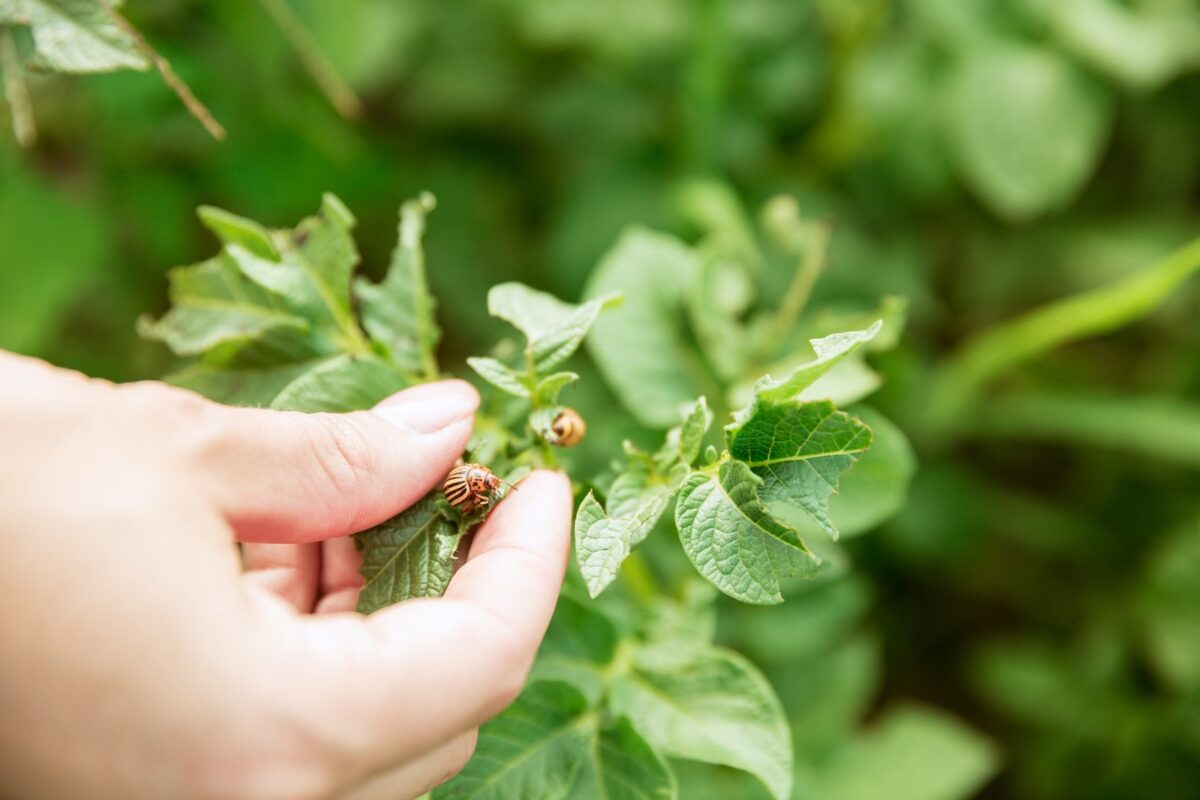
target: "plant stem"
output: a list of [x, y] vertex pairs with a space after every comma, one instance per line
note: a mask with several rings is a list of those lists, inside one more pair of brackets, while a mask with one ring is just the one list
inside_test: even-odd
[[111, 11], [111, 17], [120, 28], [132, 38], [140, 51], [150, 60], [165, 82], [180, 99], [191, 115], [198, 120], [214, 139], [221, 141], [225, 139], [227, 134], [224, 128], [215, 118], [209, 110], [194, 94], [188, 85], [177, 75], [168, 61], [152, 47], [136, 28], [130, 24], [116, 11]]
[[322, 52], [311, 34], [285, 0], [259, 0], [261, 5], [290, 43], [306, 70], [337, 112], [345, 119], [357, 119], [362, 115], [363, 107], [360, 99], [354, 91], [332, 66]]
[[18, 144], [23, 147], [29, 147], [33, 145], [37, 137], [35, 120], [23, 69], [11, 28], [0, 29], [0, 74], [4, 79], [7, 101], [11, 112], [14, 136]]
[[805, 239], [801, 246], [801, 258], [781, 304], [771, 320], [770, 333], [766, 341], [776, 346], [785, 341], [809, 301], [813, 288], [825, 267], [830, 237], [830, 227], [827, 223], [821, 222], [807, 226]]

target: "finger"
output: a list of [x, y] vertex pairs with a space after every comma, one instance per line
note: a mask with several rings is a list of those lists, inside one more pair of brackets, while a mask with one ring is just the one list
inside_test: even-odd
[[317, 613], [328, 613], [355, 610], [359, 593], [364, 580], [359, 570], [362, 562], [362, 555], [352, 537], [339, 537], [321, 543], [322, 553], [320, 588], [319, 597], [315, 609]]
[[407, 601], [367, 617], [339, 614], [304, 619], [305, 633], [285, 632], [280, 648], [301, 644], [284, 659], [296, 665], [293, 676], [304, 683], [296, 692], [311, 697], [325, 720], [342, 720], [354, 743], [346, 748], [359, 757], [361, 775], [411, 758], [474, 728], [512, 702], [520, 692], [553, 611], [565, 570], [572, 505], [569, 481], [560, 473], [534, 472], [494, 510], [478, 534], [469, 560], [453, 579], [445, 598]]
[[365, 580], [359, 571], [362, 561], [362, 555], [352, 537], [340, 537], [322, 542], [321, 592], [323, 596], [347, 589], [360, 587]]
[[445, 782], [462, 770], [472, 755], [477, 741], [477, 730], [471, 730], [434, 749], [428, 753], [417, 757], [401, 766], [373, 777], [349, 792], [341, 796], [339, 800], [405, 800], [416, 797]]
[[282, 544], [248, 543], [243, 546], [244, 581], [258, 585], [277, 594], [303, 613], [312, 611], [317, 597], [319, 577], [321, 570], [321, 553], [319, 544]]
[[375, 525], [421, 498], [452, 469], [470, 434], [479, 394], [464, 381], [444, 381], [410, 388], [386, 400], [371, 411], [346, 414], [314, 414], [220, 407], [212, 412], [214, 439], [205, 446], [203, 459], [216, 501], [240, 540], [263, 542], [306, 542], [341, 536]]

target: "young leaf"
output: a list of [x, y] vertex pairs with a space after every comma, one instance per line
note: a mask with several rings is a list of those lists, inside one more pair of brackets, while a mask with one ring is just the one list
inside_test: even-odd
[[[811, 340], [810, 344], [816, 354], [816, 358], [797, 367], [786, 379], [774, 380], [768, 376], [758, 381], [755, 387], [755, 400], [761, 402], [775, 402], [787, 400], [797, 396], [861, 346], [875, 337], [882, 328], [882, 320], [878, 320], [864, 330], [837, 333], [818, 339]], [[740, 417], [753, 409], [747, 408], [738, 413]]]
[[669, 470], [674, 463], [681, 463], [690, 466], [695, 462], [700, 453], [704, 438], [712, 424], [713, 416], [704, 397], [700, 397], [687, 413], [681, 425], [671, 428], [668, 432], [661, 448], [654, 456], [654, 460], [659, 469], [663, 471]]
[[715, 647], [705, 650], [695, 662], [686, 667], [666, 672], [639, 668], [615, 679], [609, 701], [613, 713], [627, 716], [638, 731], [654, 747], [669, 756], [726, 765], [749, 772], [761, 780], [777, 800], [788, 800], [792, 782], [792, 750], [790, 733], [783, 709], [765, 677], [746, 659], [731, 651]]
[[360, 613], [368, 613], [409, 598], [439, 596], [443, 593], [451, 578], [455, 554], [461, 530], [443, 514], [438, 504], [440, 492], [436, 489], [420, 501], [396, 516], [368, 530], [355, 535], [355, 542], [364, 553], [360, 571], [366, 581], [359, 595], [357, 608]]
[[271, 403], [271, 408], [310, 412], [320, 411], [345, 412], [370, 408], [382, 400], [409, 385], [404, 375], [388, 363], [373, 355], [352, 355], [346, 354], [331, 359], [305, 372], [281, 390]]
[[579, 375], [573, 372], [557, 372], [542, 378], [536, 385], [533, 395], [536, 405], [546, 406], [556, 404], [561, 390], [579, 380]]
[[204, 226], [214, 233], [223, 245], [238, 244], [260, 258], [278, 261], [281, 255], [272, 240], [270, 233], [266, 228], [254, 221], [211, 206], [202, 206], [197, 209], [197, 215]]
[[613, 294], [577, 305], [566, 303], [549, 294], [537, 291], [518, 283], [505, 283], [493, 287], [488, 294], [488, 310], [491, 315], [505, 320], [524, 333], [527, 339], [526, 356], [535, 373], [547, 372], [570, 357], [580, 345], [603, 308], [614, 304], [615, 300]]
[[355, 282], [355, 292], [360, 301], [363, 326], [374, 339], [388, 345], [392, 360], [405, 371], [429, 379], [436, 377], [438, 373], [434, 352], [441, 335], [435, 319], [435, 302], [428, 287], [422, 242], [427, 214], [437, 205], [433, 195], [425, 193], [404, 203], [400, 213], [399, 236], [388, 273], [380, 284], [372, 284], [363, 278]]
[[119, 0], [6, 0], [0, 7], [0, 25], [25, 25], [30, 27], [36, 51], [30, 62], [32, 68], [68, 73], [98, 73], [124, 69], [145, 70], [150, 64], [140, 51], [134, 38], [117, 23], [115, 16]]
[[[681, 465], [670, 475], [653, 483], [628, 479], [633, 473], [624, 473], [614, 485], [614, 494], [610, 498], [610, 506], [614, 508], [614, 515], [609, 517], [591, 492], [582, 501], [577, 512], [574, 527], [576, 557], [590, 595], [594, 598], [615, 579], [620, 566], [635, 546], [643, 541], [663, 514], [687, 474], [687, 468]], [[614, 500], [618, 492], [624, 492], [627, 500]], [[626, 479], [624, 485], [618, 486], [622, 478]]]
[[858, 419], [840, 411], [827, 401], [801, 403], [797, 401], [767, 402], [761, 400], [754, 404], [752, 414], [727, 427], [727, 442], [731, 456], [749, 467], [763, 481], [757, 492], [763, 504], [769, 508], [778, 503], [805, 511], [827, 534], [836, 539], [839, 533], [828, 514], [829, 497], [835, 493], [839, 477], [872, 443], [872, 431]]
[[589, 352], [624, 406], [640, 423], [664, 429], [678, 422], [678, 408], [698, 395], [687, 367], [691, 351], [680, 322], [683, 299], [696, 274], [697, 264], [693, 252], [676, 238], [635, 228], [625, 232], [613, 249], [606, 254], [592, 276], [584, 296], [597, 297], [616, 290], [626, 297], [624, 304], [598, 320], [588, 341]]
[[524, 382], [522, 376], [497, 359], [488, 357], [470, 357], [465, 360], [473, 370], [491, 384], [512, 395], [527, 398], [531, 396], [529, 388]]
[[565, 800], [571, 797], [571, 789], [592, 745], [587, 701], [576, 689], [567, 684], [553, 681], [540, 681], [529, 685], [514, 704], [481, 728], [474, 756], [456, 778], [432, 791], [433, 800], [509, 800], [513, 798], [537, 798], [541, 800]]
[[676, 506], [676, 521], [683, 548], [700, 573], [726, 594], [748, 603], [769, 604], [781, 602], [780, 579], [796, 575], [811, 576], [819, 569], [821, 561], [808, 550], [795, 531], [772, 518], [763, 507], [757, 493], [763, 481], [738, 460], [722, 463], [717, 475], [694, 473], [684, 482]]

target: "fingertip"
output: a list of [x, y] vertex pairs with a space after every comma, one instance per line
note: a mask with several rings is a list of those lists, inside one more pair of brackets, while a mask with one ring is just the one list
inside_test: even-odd
[[424, 383], [409, 387], [386, 398], [375, 405], [374, 410], [430, 400], [441, 400], [454, 397], [477, 407], [480, 401], [479, 391], [467, 381], [454, 378]]

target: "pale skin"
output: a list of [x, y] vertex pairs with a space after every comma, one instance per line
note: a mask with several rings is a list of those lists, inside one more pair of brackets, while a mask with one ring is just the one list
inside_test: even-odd
[[535, 471], [481, 525], [444, 598], [406, 601], [367, 617], [352, 612], [359, 587], [358, 555], [348, 535], [387, 518], [419, 499], [448, 473], [466, 445], [479, 395], [462, 381], [445, 381], [404, 391], [369, 411], [339, 415], [228, 408], [158, 383], [112, 385], [0, 352], [0, 582], [6, 599], [0, 611], [0, 782], [5, 796], [42, 798], [219, 798], [223, 799], [411, 798], [454, 775], [472, 754], [478, 727], [518, 695], [549, 621], [564, 573], [572, 502], [569, 483], [561, 473]]

